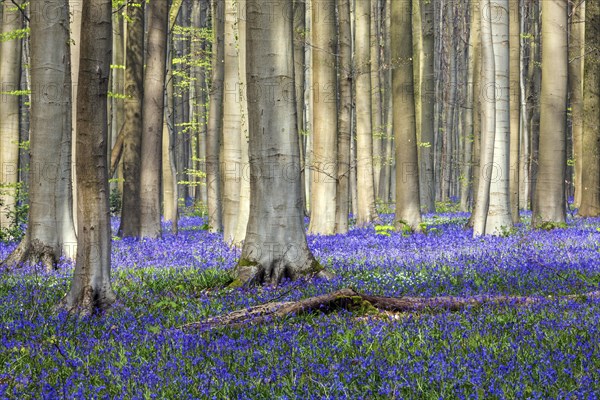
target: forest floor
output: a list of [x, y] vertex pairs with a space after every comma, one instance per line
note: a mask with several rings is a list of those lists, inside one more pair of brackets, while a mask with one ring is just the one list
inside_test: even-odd
[[[330, 281], [286, 282], [278, 287], [227, 289], [239, 251], [227, 247], [218, 236], [203, 230], [204, 220], [199, 217], [183, 217], [177, 237], [167, 232], [162, 240], [113, 239], [113, 285], [119, 303], [107, 315], [78, 318], [54, 311], [54, 307], [67, 292], [73, 268], [65, 260], [56, 272], [48, 273], [33, 265], [13, 272], [0, 271], [0, 398], [136, 398], [297, 399], [490, 398], [595, 398], [600, 392], [600, 300], [577, 295], [600, 290], [600, 219], [570, 218], [566, 227], [549, 230], [530, 230], [528, 219], [502, 237], [472, 238], [472, 230], [464, 229], [467, 214], [449, 213], [425, 216], [426, 233], [414, 234], [390, 231], [389, 225], [352, 230], [346, 235], [308, 237], [309, 245], [321, 263], [337, 275]], [[401, 298], [519, 296], [539, 299], [532, 302], [485, 302], [449, 310], [431, 307], [405, 312], [376, 310], [371, 307], [328, 307], [326, 311], [287, 314], [239, 324], [201, 324], [250, 307], [301, 300], [324, 295], [346, 288], [371, 296]], [[5, 257], [15, 244], [0, 244], [0, 258]], [[383, 216], [384, 223], [391, 224], [393, 215]]]

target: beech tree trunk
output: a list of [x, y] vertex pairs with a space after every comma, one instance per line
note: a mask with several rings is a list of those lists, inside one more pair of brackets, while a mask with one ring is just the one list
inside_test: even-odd
[[539, 160], [533, 206], [532, 222], [534, 226], [539, 226], [546, 222], [555, 223], [564, 223], [566, 219], [565, 177], [566, 173], [566, 124], [568, 69], [567, 14], [567, 2], [560, 0], [545, 0], [541, 2], [542, 12], [542, 81], [540, 103], [540, 121]]
[[313, 152], [311, 169], [312, 173], [311, 200], [311, 215], [309, 232], [313, 234], [331, 235], [335, 233], [336, 211], [336, 197], [338, 170], [337, 159], [337, 136], [338, 132], [337, 119], [336, 51], [336, 13], [334, 0], [313, 1], [312, 8], [312, 58], [313, 88], [315, 92], [313, 96], [312, 129], [313, 140], [312, 147]]
[[356, 222], [357, 226], [365, 226], [378, 218], [375, 207], [374, 172], [373, 163], [373, 130], [371, 109], [372, 101], [370, 94], [372, 89], [371, 81], [370, 38], [371, 10], [371, 0], [363, 0], [355, 2], [355, 57], [356, 83], [355, 87], [356, 93], [356, 118], [357, 184], [360, 188], [358, 192]]
[[582, 216], [600, 216], [600, 3], [591, 1], [586, 3], [585, 18], [586, 18], [585, 31], [584, 100], [583, 141], [583, 166], [586, 172], [583, 176], [582, 182], [581, 205], [578, 213]]
[[[69, 32], [64, 28], [68, 23], [69, 18], [66, 0], [56, 0], [48, 1], [34, 0], [31, 4], [31, 80], [32, 90], [31, 101], [29, 195], [29, 209], [27, 230], [25, 236], [17, 247], [2, 264], [10, 267], [21, 265], [26, 262], [33, 264], [41, 262], [47, 270], [53, 269], [61, 256], [72, 257], [77, 246], [73, 216], [71, 173], [71, 75], [69, 64], [63, 61], [69, 58]], [[58, 22], [42, 16], [45, 11], [57, 16]], [[50, 87], [54, 87], [55, 91], [45, 91]]]
[[149, 6], [147, 66], [144, 77], [143, 115], [142, 150], [140, 183], [141, 209], [139, 237], [158, 238], [162, 235], [161, 222], [160, 189], [162, 156], [162, 136], [164, 112], [164, 102], [168, 21], [168, 1], [152, 1]]
[[212, 0], [213, 43], [212, 58], [212, 73], [209, 100], [210, 105], [208, 119], [206, 146], [206, 175], [208, 219], [209, 231], [219, 233], [222, 229], [222, 223], [220, 167], [219, 163], [220, 135], [222, 127], [224, 70], [223, 66], [224, 48], [224, 4], [217, 0]]
[[84, 0], [83, 7], [81, 38], [80, 83], [78, 87], [77, 122], [77, 172], [79, 205], [77, 258], [70, 290], [61, 303], [64, 307], [73, 312], [89, 314], [107, 309], [116, 299], [110, 283], [111, 254], [111, 237], [109, 203], [107, 150], [108, 134], [107, 96], [111, 61], [112, 37], [112, 0]]
[[[16, 91], [20, 89], [22, 39], [18, 38], [12, 38], [1, 43], [0, 64], [0, 93], [1, 98], [0, 109], [0, 229], [9, 228], [14, 222], [14, 216], [16, 200], [19, 164], [19, 96], [11, 92]], [[10, 38], [10, 33], [22, 28], [22, 14], [12, 2], [6, 0], [0, 8], [4, 9], [0, 33]], [[21, 6], [22, 0], [15, 1], [16, 5]]]
[[[304, 212], [301, 199], [300, 156], [296, 116], [293, 53], [293, 9], [282, 2], [272, 3], [270, 8], [261, 7], [262, 2], [258, 0], [247, 0], [247, 78], [248, 82], [250, 183], [251, 187], [250, 213], [247, 232], [240, 259], [235, 270], [235, 285], [244, 285], [268, 283], [276, 284], [285, 278], [294, 279], [318, 274], [323, 269], [308, 249], [304, 227]], [[273, 88], [269, 96], [260, 95], [263, 88]], [[280, 14], [280, 19], [271, 17]]]
[[520, 150], [520, 106], [521, 102], [520, 95], [520, 77], [521, 73], [520, 64], [520, 23], [519, 0], [510, 0], [508, 4], [509, 32], [509, 55], [510, 59], [509, 72], [510, 76], [509, 83], [510, 125], [510, 172], [509, 176], [510, 206], [512, 222], [517, 224], [520, 220], [519, 205], [520, 168], [519, 170]]
[[350, 179], [352, 167], [351, 163], [352, 109], [352, 84], [353, 80], [352, 59], [352, 46], [350, 0], [341, 0], [338, 4], [338, 48], [339, 58], [338, 64], [339, 106], [337, 120], [338, 161], [336, 199], [336, 233], [346, 233], [348, 229], [348, 218], [350, 210]]
[[407, 226], [414, 231], [420, 231], [421, 216], [420, 212], [418, 154], [416, 139], [416, 128], [413, 75], [412, 5], [412, 0], [394, 0], [392, 4], [392, 24], [391, 22], [393, 73], [392, 77], [394, 98], [393, 103], [393, 123], [395, 134], [396, 174], [396, 196], [395, 223], [398, 229], [402, 229]]
[[126, 56], [125, 83], [125, 117], [123, 155], [123, 190], [121, 220], [118, 234], [121, 236], [138, 237], [141, 220], [140, 210], [141, 194], [140, 178], [141, 174], [141, 147], [143, 124], [143, 113], [142, 104], [144, 92], [144, 7], [128, 4], [127, 9], [128, 22], [127, 27]]

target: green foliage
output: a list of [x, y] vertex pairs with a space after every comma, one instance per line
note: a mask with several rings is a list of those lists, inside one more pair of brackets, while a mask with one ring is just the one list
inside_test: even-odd
[[395, 230], [394, 226], [390, 225], [375, 225], [374, 230], [375, 228], [375, 233], [378, 235], [387, 236], [391, 236], [391, 232]]
[[115, 215], [120, 214], [122, 205], [122, 198], [121, 194], [117, 188], [114, 188], [111, 192], [109, 198], [109, 205], [111, 214]]
[[0, 191], [7, 188], [15, 189], [15, 208], [7, 211], [0, 198], [0, 209], [7, 214], [10, 224], [8, 227], [0, 228], [0, 241], [3, 242], [18, 240], [25, 234], [25, 225], [27, 221], [29, 206], [27, 199], [27, 194], [21, 182], [16, 184], [5, 185], [0, 187]]
[[542, 222], [536, 226], [537, 228], [542, 230], [549, 231], [556, 229], [565, 229], [569, 226], [566, 223], [562, 222], [546, 221]]
[[458, 202], [454, 202], [450, 200], [445, 200], [447, 201], [440, 201], [436, 202], [436, 212], [439, 213], [452, 213], [459, 212], [460, 210], [460, 203]]
[[11, 40], [28, 38], [30, 31], [29, 27], [22, 29], [17, 29], [10, 32], [2, 33], [0, 35], [0, 43], [6, 42]]

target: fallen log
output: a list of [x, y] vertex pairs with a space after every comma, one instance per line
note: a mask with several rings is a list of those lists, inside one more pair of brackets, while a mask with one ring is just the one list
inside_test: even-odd
[[382, 311], [401, 313], [418, 312], [457, 311], [465, 308], [487, 304], [525, 306], [560, 298], [569, 300], [600, 298], [600, 291], [591, 292], [583, 294], [552, 297], [512, 296], [501, 295], [491, 296], [482, 295], [469, 297], [451, 296], [444, 296], [428, 298], [424, 297], [392, 297], [376, 296], [359, 293], [349, 287], [331, 293], [290, 302], [271, 302], [236, 311], [224, 315], [209, 318], [203, 321], [190, 323], [180, 327], [180, 329], [208, 329], [225, 326], [238, 327], [248, 324], [255, 324], [262, 323], [292, 315], [310, 312], [329, 312], [341, 309], [359, 312], [363, 314], [376, 314]]

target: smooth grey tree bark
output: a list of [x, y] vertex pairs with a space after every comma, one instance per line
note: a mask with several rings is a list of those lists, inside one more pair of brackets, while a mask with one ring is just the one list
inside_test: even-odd
[[[32, 87], [31, 102], [29, 190], [29, 203], [28, 224], [25, 236], [16, 248], [2, 264], [9, 266], [17, 266], [28, 262], [32, 264], [41, 262], [47, 270], [53, 269], [61, 256], [73, 257], [77, 242], [73, 220], [73, 212], [71, 173], [71, 72], [68, 64], [63, 61], [69, 58], [68, 6], [66, 0], [34, 0], [31, 4], [31, 83]], [[50, 13], [57, 18], [43, 18], [42, 12]], [[54, 90], [48, 91], [51, 86]]]
[[354, 57], [356, 75], [355, 79], [356, 103], [356, 148], [357, 184], [360, 188], [357, 198], [357, 209], [356, 222], [357, 226], [364, 226], [374, 221], [378, 218], [375, 206], [374, 171], [373, 162], [373, 129], [371, 109], [372, 102], [371, 93], [372, 88], [371, 81], [370, 36], [371, 14], [371, 0], [362, 0], [355, 3], [354, 16], [355, 20]]
[[149, 3], [147, 64], [144, 77], [143, 122], [141, 154], [140, 193], [140, 224], [139, 237], [158, 238], [162, 235], [161, 220], [160, 189], [161, 177], [162, 149], [162, 136], [164, 112], [164, 101], [169, 9], [167, 1], [153, 1]]
[[143, 111], [142, 104], [144, 93], [144, 24], [145, 17], [144, 7], [128, 3], [127, 8], [128, 21], [127, 26], [126, 57], [125, 82], [125, 102], [124, 106], [125, 112], [124, 138], [122, 162], [123, 166], [123, 186], [121, 220], [118, 232], [119, 236], [137, 237], [139, 233], [140, 221], [140, 191], [141, 145], [143, 125]]
[[[240, 259], [235, 269], [235, 285], [246, 285], [267, 283], [276, 284], [285, 278], [293, 279], [322, 273], [323, 268], [308, 249], [304, 227], [304, 213], [301, 194], [302, 186], [300, 178], [300, 155], [296, 117], [292, 31], [293, 27], [293, 9], [282, 2], [269, 3], [270, 7], [261, 7], [262, 2], [258, 0], [247, 0], [247, 78], [248, 82], [250, 182], [251, 186], [250, 214], [247, 232]], [[272, 88], [268, 96], [262, 95], [265, 88]], [[281, 18], [272, 18], [278, 14]]]
[[209, 96], [209, 109], [206, 144], [206, 175], [208, 219], [209, 231], [219, 233], [222, 229], [222, 213], [220, 167], [219, 163], [220, 135], [222, 127], [224, 70], [223, 66], [224, 50], [224, 5], [222, 1], [214, 0], [211, 2], [212, 10], [213, 40], [211, 85]]
[[417, 139], [416, 134], [416, 127], [413, 68], [412, 11], [412, 0], [394, 0], [392, 4], [392, 21], [391, 25], [393, 70], [392, 77], [394, 98], [393, 103], [393, 123], [395, 135], [396, 175], [396, 192], [395, 225], [400, 231], [406, 227], [413, 231], [420, 231], [421, 220]]
[[338, 51], [339, 55], [338, 63], [339, 106], [337, 119], [338, 169], [336, 195], [336, 233], [346, 233], [348, 229], [348, 220], [350, 208], [350, 179], [352, 167], [351, 162], [351, 133], [352, 125], [351, 121], [352, 115], [352, 85], [353, 81], [352, 58], [352, 44], [351, 23], [350, 0], [341, 0], [338, 4]]
[[229, 243], [233, 242], [237, 222], [242, 174], [241, 153], [241, 114], [239, 92], [239, 55], [237, 43], [238, 29], [237, 25], [238, 3], [234, 0], [225, 0], [225, 29], [224, 38], [225, 42], [224, 65], [224, 88], [222, 138], [221, 146], [222, 186], [223, 226], [224, 240]]
[[579, 216], [600, 216], [600, 3], [591, 1], [586, 4], [585, 46], [584, 77], [584, 104], [583, 137], [583, 166], [587, 172], [583, 175], [582, 184], [581, 205], [578, 212]]
[[564, 223], [566, 219], [565, 181], [566, 173], [566, 124], [568, 69], [567, 12], [567, 3], [562, 0], [545, 0], [541, 2], [542, 14], [542, 75], [540, 105], [540, 120], [539, 159], [533, 205], [532, 224], [537, 227], [547, 222], [552, 223]]
[[336, 13], [334, 0], [319, 0], [312, 3], [312, 70], [313, 88], [316, 92], [313, 96], [312, 129], [313, 140], [312, 145], [312, 181], [310, 202], [311, 206], [311, 216], [309, 228], [309, 232], [313, 234], [331, 235], [335, 233], [336, 199], [338, 169], [337, 160], [338, 153], [337, 142], [338, 129], [337, 116], [336, 37]]
[[491, 0], [487, 17], [491, 19], [491, 28], [493, 48], [495, 83], [491, 95], [495, 97], [495, 131], [493, 143], [493, 164], [486, 166], [491, 175], [485, 177], [491, 179], [490, 186], [489, 202], [484, 233], [496, 235], [501, 234], [504, 230], [508, 230], [513, 226], [510, 203], [510, 178], [511, 174], [510, 163], [510, 90], [509, 71], [510, 63], [509, 40], [509, 0]]
[[510, 64], [509, 68], [510, 72], [509, 87], [510, 117], [510, 173], [509, 180], [511, 219], [514, 224], [520, 222], [519, 201], [520, 171], [519, 167], [520, 153], [520, 106], [521, 102], [520, 95], [520, 82], [521, 78], [520, 59], [520, 23], [519, 0], [510, 0], [508, 5], [509, 13], [509, 50]]
[[581, 204], [582, 184], [582, 178], [585, 173], [583, 169], [583, 88], [585, 33], [585, 6], [586, 2], [570, 2], [569, 35], [569, 99], [571, 112], [572, 145], [573, 149], [572, 156], [574, 160], [574, 206], [578, 208]]
[[[1, 94], [0, 113], [0, 228], [7, 228], [12, 225], [16, 202], [19, 162], [19, 96], [11, 93], [20, 89], [22, 39], [14, 37], [1, 43], [0, 64], [0, 90]], [[21, 6], [22, 0], [14, 2], [6, 1], [2, 4], [3, 16], [0, 32], [8, 37], [18, 29], [22, 28], [23, 19], [21, 11], [15, 5]]]
[[421, 182], [420, 180], [421, 202], [426, 212], [435, 212], [435, 190], [434, 167], [434, 122], [435, 100], [434, 57], [434, 1], [420, 0], [421, 23], [422, 29], [422, 45], [423, 53], [420, 60], [421, 76], [420, 94], [421, 98], [421, 123], [420, 170]]
[[107, 99], [111, 60], [112, 38], [112, 0], [84, 0], [83, 4], [80, 60], [77, 113], [77, 173], [79, 205], [77, 258], [73, 278], [69, 292], [60, 305], [74, 313], [90, 314], [108, 309], [115, 300], [110, 280], [111, 258], [111, 240], [107, 154], [108, 130]]

